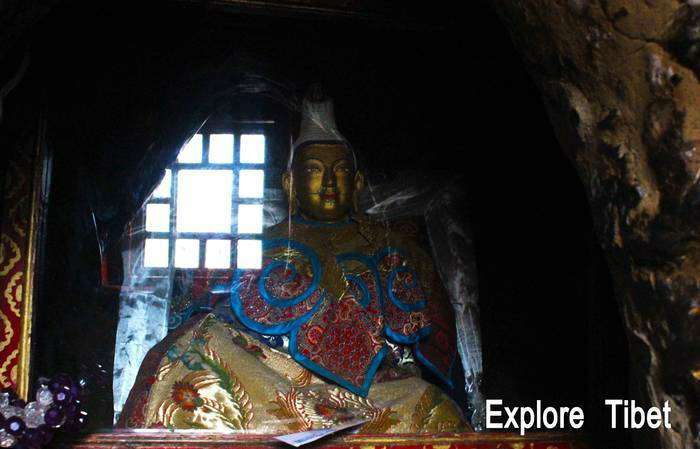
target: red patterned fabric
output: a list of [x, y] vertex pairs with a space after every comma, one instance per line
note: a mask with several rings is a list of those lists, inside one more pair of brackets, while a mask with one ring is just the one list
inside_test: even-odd
[[22, 324], [23, 304], [29, 292], [26, 285], [29, 256], [29, 246], [33, 167], [34, 159], [21, 152], [26, 149], [23, 147], [8, 155], [9, 164], [5, 179], [4, 196], [5, 214], [0, 222], [0, 291], [4, 300], [0, 300], [0, 387], [16, 387], [20, 376], [28, 376], [26, 372], [18, 373], [20, 359], [29, 355], [20, 353], [20, 343], [22, 339]]
[[361, 296], [357, 288], [352, 288], [338, 300], [331, 297], [311, 319], [300, 327], [296, 340], [296, 350], [298, 354], [311, 361], [315, 365], [326, 371], [336, 374], [357, 387], [362, 387], [367, 380], [368, 368], [379, 354], [385, 344], [382, 334], [383, 323], [376, 283], [371, 273], [363, 273], [361, 277], [366, 286], [370, 286], [370, 301], [367, 307], [363, 307], [357, 299]]
[[[315, 290], [307, 299], [289, 307], [277, 307], [264, 300], [258, 286], [260, 271], [247, 271], [238, 280], [243, 311], [248, 318], [263, 326], [271, 327], [296, 320], [313, 309], [316, 304], [322, 299], [324, 292], [320, 289]], [[280, 267], [272, 270], [269, 277], [265, 281], [266, 290], [272, 293], [275, 297], [283, 299], [292, 299], [308, 289], [312, 279], [308, 274], [302, 273], [289, 279], [290, 270]], [[272, 263], [272, 259], [266, 259], [264, 267]], [[252, 329], [262, 333], [263, 329]]]
[[[232, 291], [232, 307], [242, 324], [259, 333], [277, 335], [289, 333], [290, 339], [289, 353], [300, 363], [317, 374], [334, 381], [360, 395], [366, 395], [374, 375], [387, 350], [385, 337], [402, 344], [421, 344], [416, 349], [418, 358], [449, 384], [451, 366], [456, 352], [454, 325], [449, 304], [444, 301], [444, 291], [436, 289], [419, 276], [420, 263], [426, 266], [426, 260], [414, 260], [399, 248], [383, 248], [374, 255], [348, 253], [336, 255], [333, 262], [318, 256], [313, 248], [299, 242], [277, 239], [268, 243], [262, 270], [243, 271], [234, 283]], [[335, 273], [342, 273], [342, 285], [333, 285]], [[431, 324], [431, 315], [435, 317], [434, 332]]]
[[456, 327], [452, 305], [447, 300], [447, 296], [444, 292], [444, 288], [439, 278], [435, 275], [430, 283], [431, 287], [430, 297], [436, 300], [429, 300], [427, 313], [430, 318], [431, 328], [431, 333], [417, 344], [417, 353], [423, 363], [432, 365], [431, 367], [446, 383], [451, 384], [451, 371], [457, 356]]
[[[401, 343], [414, 343], [422, 336], [421, 331], [427, 331], [430, 324], [429, 318], [425, 311], [425, 306], [421, 306], [420, 303], [425, 304], [427, 297], [421, 286], [420, 280], [411, 265], [410, 261], [397, 250], [392, 249], [385, 255], [380, 257], [377, 263], [382, 282], [384, 301], [384, 315], [388, 332], [391, 337]], [[416, 309], [411, 311], [401, 310], [399, 304]]]

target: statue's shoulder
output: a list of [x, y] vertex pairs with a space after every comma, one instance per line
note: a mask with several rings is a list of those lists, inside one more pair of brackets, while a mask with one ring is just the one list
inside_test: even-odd
[[288, 219], [269, 227], [265, 229], [263, 234], [263, 238], [267, 239], [271, 239], [287, 237], [289, 236], [289, 223]]
[[439, 280], [425, 223], [421, 217], [413, 218], [409, 217], [395, 220], [381, 221], [368, 218], [365, 225], [373, 230], [374, 234], [381, 237], [375, 242], [376, 254], [383, 255], [390, 253], [394, 249], [400, 254], [404, 264], [417, 271], [423, 290], [428, 292], [433, 301], [441, 301], [440, 297], [444, 297], [444, 292]]
[[361, 233], [373, 235], [379, 244], [390, 246], [402, 246], [421, 247], [427, 240], [424, 228], [422, 221], [418, 219], [406, 218], [391, 220], [380, 220], [370, 216], [365, 215], [357, 219], [359, 227]]
[[278, 239], [291, 239], [314, 247], [326, 245], [334, 240], [343, 242], [343, 247], [352, 247], [354, 241], [359, 247], [364, 247], [361, 252], [378, 252], [385, 248], [390, 247], [402, 250], [407, 253], [422, 257], [429, 252], [429, 244], [422, 220], [408, 218], [397, 220], [385, 220], [366, 215], [355, 214], [349, 220], [336, 226], [313, 226], [306, 223], [286, 220], [267, 228], [264, 232], [263, 238], [267, 240]]

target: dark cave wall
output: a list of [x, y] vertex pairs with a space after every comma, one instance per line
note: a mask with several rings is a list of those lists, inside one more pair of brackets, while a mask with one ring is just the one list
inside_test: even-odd
[[699, 353], [697, 300], [700, 271], [698, 252], [698, 158], [695, 145], [698, 140], [700, 87], [694, 62], [697, 49], [697, 8], [689, 2], [581, 1], [553, 2], [527, 1], [494, 2], [545, 99], [549, 115], [563, 149], [577, 169], [590, 203], [598, 237], [610, 265], [629, 340], [631, 395], [642, 407], [662, 406], [667, 400], [671, 407], [671, 429], [645, 429], [634, 433], [636, 448], [689, 448], [698, 446], [698, 379]]

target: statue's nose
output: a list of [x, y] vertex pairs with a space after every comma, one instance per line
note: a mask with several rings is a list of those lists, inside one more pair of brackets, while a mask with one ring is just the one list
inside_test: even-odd
[[324, 170], [323, 179], [323, 186], [326, 187], [335, 187], [336, 183], [335, 177], [332, 170]]

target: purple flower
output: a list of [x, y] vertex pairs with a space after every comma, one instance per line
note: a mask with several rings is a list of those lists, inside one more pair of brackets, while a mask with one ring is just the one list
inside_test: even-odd
[[67, 388], [62, 388], [58, 390], [54, 391], [54, 402], [60, 405], [64, 405], [69, 403], [72, 397], [70, 390], [71, 389]]
[[61, 373], [53, 377], [49, 382], [48, 386], [51, 391], [55, 394], [57, 391], [67, 389], [69, 390], [73, 384], [71, 379], [68, 375]]
[[44, 419], [46, 424], [52, 428], [56, 428], [63, 424], [65, 417], [64, 411], [58, 407], [54, 406], [49, 408], [44, 415]]
[[11, 417], [5, 421], [4, 429], [8, 433], [14, 436], [18, 436], [22, 434], [26, 427], [24, 422], [21, 418], [17, 417]]
[[43, 407], [51, 405], [44, 413], [44, 424], [35, 427], [30, 427], [18, 416], [6, 418], [0, 412], [0, 428], [16, 439], [12, 449], [40, 449], [52, 440], [55, 429], [64, 427], [73, 431], [78, 431], [86, 423], [87, 413], [82, 410], [79, 396], [82, 390], [82, 385], [74, 382], [65, 374], [59, 374], [50, 379], [40, 379], [41, 385], [36, 394], [37, 401], [26, 408], [26, 402], [19, 398], [13, 390], [9, 389], [2, 390], [7, 396], [8, 401], [2, 404], [25, 409], [30, 425], [35, 425], [41, 422], [41, 417], [35, 413], [41, 413]]

